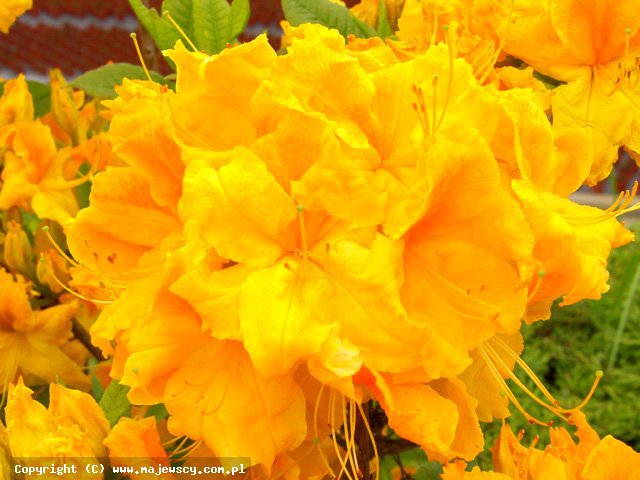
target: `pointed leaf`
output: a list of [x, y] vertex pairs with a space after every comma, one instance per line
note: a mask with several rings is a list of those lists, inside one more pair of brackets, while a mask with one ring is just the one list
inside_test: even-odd
[[228, 25], [229, 25], [229, 29], [228, 38], [232, 40], [236, 39], [246, 28], [250, 15], [250, 7], [249, 0], [233, 0], [230, 13]]
[[217, 53], [223, 50], [229, 41], [228, 34], [229, 29], [228, 26], [231, 10], [227, 0], [193, 0], [193, 7], [192, 14], [193, 24], [194, 42], [199, 49], [211, 54]]
[[[91, 70], [76, 78], [70, 85], [75, 88], [81, 89], [90, 95], [97, 98], [114, 98], [117, 96], [114, 86], [122, 84], [123, 78], [136, 79], [146, 79], [146, 75], [143, 68], [136, 65], [125, 63], [110, 64]], [[162, 76], [155, 72], [150, 72], [152, 78], [156, 83], [167, 84]]]
[[293, 26], [297, 26], [304, 23], [318, 23], [337, 30], [346, 38], [350, 33], [358, 37], [369, 38], [377, 35], [376, 31], [365, 23], [354, 16], [345, 6], [326, 0], [282, 0], [282, 6], [286, 20]]
[[393, 34], [393, 31], [388, 19], [386, 4], [385, 0], [379, 0], [378, 20], [377, 29], [378, 34], [381, 38], [385, 38]]
[[100, 400], [99, 404], [112, 427], [117, 423], [118, 419], [124, 416], [129, 417], [131, 416], [131, 405], [127, 397], [129, 387], [120, 384], [114, 379], [105, 390]]
[[[157, 10], [151, 8], [147, 8], [142, 2], [142, 0], [129, 0], [130, 5], [140, 22], [151, 35], [160, 50], [173, 48], [177, 40], [181, 38], [179, 32], [165, 19], [160, 16]], [[177, 16], [176, 9], [168, 9], [174, 18]], [[177, 23], [182, 26], [184, 24], [176, 19]], [[166, 8], [164, 4], [162, 8]]]

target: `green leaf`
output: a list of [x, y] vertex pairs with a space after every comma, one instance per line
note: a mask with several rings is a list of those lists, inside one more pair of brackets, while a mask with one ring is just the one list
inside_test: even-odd
[[[195, 44], [196, 48], [210, 54], [219, 53], [245, 29], [250, 13], [249, 0], [236, 0], [230, 5], [227, 0], [164, 0], [162, 10], [167, 11], [189, 39]], [[173, 48], [178, 39], [186, 41], [168, 18], [163, 17], [157, 10], [148, 8], [139, 0], [128, 0], [141, 23], [150, 33], [160, 50]]]
[[318, 23], [337, 30], [346, 38], [350, 33], [358, 37], [370, 38], [377, 35], [375, 30], [354, 16], [345, 6], [331, 2], [330, 0], [282, 0], [282, 6], [286, 20], [293, 26], [297, 26], [306, 23]]
[[[88, 181], [76, 187], [76, 194], [78, 202], [78, 205], [80, 209], [88, 207], [90, 203], [89, 198], [91, 191], [92, 183]], [[78, 176], [86, 175], [91, 169], [91, 165], [86, 162], [79, 166], [78, 172]]]
[[131, 417], [131, 405], [127, 397], [129, 387], [121, 385], [114, 379], [105, 390], [99, 402], [99, 404], [111, 426], [114, 426], [121, 417]]
[[[173, 48], [177, 40], [181, 38], [180, 34], [173, 26], [170, 22], [160, 16], [157, 10], [151, 8], [147, 8], [142, 2], [142, 0], [129, 0], [130, 5], [140, 22], [151, 35], [160, 50]], [[165, 4], [169, 2], [163, 2], [163, 9], [169, 10], [172, 16], [180, 26], [184, 25], [178, 20], [179, 16], [180, 8], [166, 8]]]
[[193, 6], [192, 14], [193, 22], [193, 28], [194, 42], [198, 48], [210, 53], [217, 53], [223, 50], [230, 40], [228, 36], [231, 8], [226, 0], [193, 0]]
[[[143, 68], [136, 65], [125, 63], [110, 64], [91, 70], [76, 78], [70, 85], [75, 88], [81, 89], [93, 97], [107, 99], [116, 97], [117, 96], [114, 86], [122, 84], [124, 78], [135, 79], [146, 79], [146, 75]], [[162, 84], [166, 84], [165, 80], [161, 75], [156, 72], [150, 72], [152, 79], [156, 82]]]
[[154, 417], [158, 420], [162, 420], [168, 418], [169, 414], [164, 404], [160, 402], [160, 404], [153, 405], [147, 410], [146, 417]]
[[34, 81], [28, 80], [27, 84], [33, 100], [35, 116], [38, 118], [43, 116], [51, 110], [51, 90], [50, 85]]
[[228, 33], [228, 39], [234, 40], [244, 31], [248, 23], [250, 15], [250, 7], [249, 0], [233, 0], [231, 6], [229, 20], [228, 24], [229, 28]]
[[377, 30], [378, 34], [381, 38], [385, 38], [393, 34], [393, 30], [388, 20], [388, 18], [385, 0], [379, 0], [378, 22], [377, 26]]

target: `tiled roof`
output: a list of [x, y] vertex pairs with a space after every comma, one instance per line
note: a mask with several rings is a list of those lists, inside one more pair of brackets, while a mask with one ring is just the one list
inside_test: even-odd
[[[8, 35], [0, 36], [0, 76], [10, 77], [20, 72], [26, 72], [35, 78], [46, 76], [51, 67], [58, 67], [69, 77], [104, 64], [109, 61], [138, 62], [129, 34], [135, 28], [136, 22], [127, 0], [34, 0], [34, 7], [13, 25]], [[282, 18], [280, 0], [251, 0], [252, 13], [248, 30], [249, 37], [268, 30], [274, 47], [279, 46], [279, 23]], [[162, 2], [152, 0], [151, 5], [157, 5]]]

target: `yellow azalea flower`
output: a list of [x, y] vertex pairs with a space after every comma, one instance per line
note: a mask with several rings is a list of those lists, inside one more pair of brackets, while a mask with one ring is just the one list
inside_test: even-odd
[[92, 104], [85, 105], [85, 97], [84, 92], [77, 90], [74, 91], [67, 83], [59, 69], [51, 69], [50, 74], [51, 98], [51, 115], [58, 128], [64, 132], [65, 139], [63, 140], [65, 144], [70, 144], [77, 145], [86, 141], [89, 130], [97, 115], [95, 108], [92, 108]]
[[488, 19], [498, 15], [508, 18], [509, 12], [499, 8], [493, 2], [486, 0], [407, 0], [398, 23], [397, 40], [389, 41], [389, 44], [400, 58], [404, 60], [420, 55], [438, 42], [447, 42], [455, 51], [457, 56], [465, 59], [472, 68], [475, 76], [483, 82], [494, 75], [494, 66], [501, 54], [500, 45], [505, 28], [501, 26], [496, 29]]
[[[403, 291], [403, 301], [414, 323], [424, 324], [432, 332], [430, 342], [424, 347], [432, 353], [424, 368], [431, 378], [447, 377], [458, 374], [468, 366], [471, 360], [469, 353], [483, 341], [499, 333], [513, 333], [518, 331], [526, 303], [527, 271], [519, 266], [528, 260], [533, 243], [531, 233], [518, 204], [501, 188], [498, 168], [490, 151], [478, 134], [471, 131], [462, 131], [456, 136], [452, 135], [448, 141], [441, 137], [430, 163], [433, 180], [424, 215], [405, 235], [404, 266], [406, 281]], [[475, 231], [477, 235], [469, 236], [468, 231]], [[468, 201], [462, 200], [469, 194]], [[448, 318], [445, 325], [442, 318]]]
[[194, 440], [202, 440], [220, 457], [251, 457], [252, 464], [263, 464], [268, 471], [272, 468], [276, 455], [299, 446], [304, 439], [306, 432], [304, 396], [290, 374], [266, 378], [256, 371], [240, 342], [203, 339], [199, 344], [192, 344], [192, 354], [186, 359], [180, 359], [178, 372], [168, 381], [165, 397], [167, 409], [171, 414], [168, 423], [169, 431], [176, 436], [187, 435]]
[[540, 72], [566, 83], [556, 88], [553, 100], [553, 124], [559, 127], [576, 127], [585, 131], [592, 141], [595, 154], [588, 179], [590, 186], [607, 177], [618, 155], [618, 148], [624, 144], [635, 151], [640, 150], [640, 138], [638, 131], [640, 112], [637, 107], [640, 93], [637, 60], [640, 53], [640, 5], [633, 0], [606, 2], [595, 0], [580, 2], [572, 0], [555, 0], [551, 2], [522, 2], [508, 27], [505, 49], [508, 53], [523, 60]]
[[266, 76], [270, 65], [277, 55], [268, 44], [266, 35], [261, 35], [252, 41], [223, 51], [216, 55], [211, 56], [198, 52], [188, 52], [180, 41], [176, 44], [175, 48], [164, 53], [177, 65], [178, 73], [176, 88], [177, 95], [169, 100], [178, 141], [185, 145], [214, 150], [226, 150], [238, 145], [246, 145], [255, 139], [257, 126], [252, 122], [251, 109], [251, 97]]
[[[31, 458], [45, 458], [47, 463], [59, 461], [68, 462], [78, 461], [81, 457], [83, 462], [106, 457], [107, 452], [102, 442], [109, 432], [109, 424], [103, 412], [95, 401], [89, 394], [66, 388], [57, 384], [51, 384], [49, 388], [49, 404], [48, 409], [32, 397], [32, 391], [24, 385], [21, 378], [16, 385], [10, 388], [8, 402], [5, 410], [7, 429], [12, 455], [26, 462]], [[98, 478], [98, 475], [87, 474], [83, 463], [76, 466], [80, 478]]]
[[[379, 0], [361, 0], [358, 4], [354, 5], [350, 10], [356, 17], [365, 22], [374, 28], [377, 28], [379, 12]], [[403, 8], [405, 0], [384, 0], [387, 14], [388, 21], [394, 31]]]
[[520, 445], [523, 435], [515, 436], [508, 426], [503, 426], [499, 437], [492, 450], [495, 470], [515, 479], [526, 477], [532, 480], [541, 480], [552, 478], [571, 480], [607, 480], [635, 478], [640, 467], [640, 454], [622, 442], [609, 435], [602, 439], [598, 435], [589, 425], [581, 412], [575, 412], [571, 417], [571, 423], [577, 426], [576, 436], [580, 439], [577, 444], [564, 428], [552, 428], [550, 432], [550, 444], [543, 450], [535, 448], [536, 440], [530, 448]]
[[525, 180], [513, 180], [513, 188], [519, 199], [535, 237], [533, 256], [537, 273], [532, 279], [529, 291], [527, 318], [529, 322], [543, 318], [549, 318], [552, 301], [563, 295], [562, 305], [568, 305], [586, 298], [597, 299], [609, 289], [606, 261], [611, 249], [629, 243], [635, 237], [615, 218], [628, 208], [633, 196], [629, 192], [607, 211], [593, 207], [580, 205], [568, 199], [540, 189]]
[[63, 225], [78, 211], [77, 200], [72, 188], [87, 181], [89, 176], [70, 179], [65, 176], [65, 166], [74, 151], [68, 147], [58, 150], [49, 128], [37, 121], [35, 122], [21, 122], [10, 125], [0, 131], [0, 142], [6, 149], [2, 174], [3, 184], [0, 190], [0, 208], [5, 209], [18, 206], [26, 210], [31, 210], [41, 218], [54, 220]]
[[71, 385], [88, 386], [88, 379], [82, 372], [81, 367], [73, 362], [62, 350], [71, 337], [71, 320], [77, 308], [76, 301], [35, 311], [31, 309], [25, 290], [25, 285], [4, 270], [0, 270], [0, 360], [0, 391], [5, 391], [20, 373], [41, 381], [51, 382], [59, 378]]
[[161, 269], [167, 249], [178, 246], [182, 241], [182, 225], [177, 215], [177, 204], [180, 197], [183, 166], [178, 148], [172, 138], [172, 129], [164, 95], [170, 94], [151, 82], [125, 82], [120, 91], [123, 96], [107, 105], [117, 113], [114, 117], [108, 138], [119, 163], [95, 175], [90, 196], [90, 206], [78, 214], [68, 225], [68, 245], [75, 258], [95, 273], [101, 274], [105, 285], [117, 291], [134, 279]]
[[32, 0], [4, 0], [0, 6], [0, 32], [7, 34], [10, 28], [17, 18], [31, 8], [33, 3]]
[[[3, 93], [0, 97], [0, 133], [3, 126], [24, 121], [32, 121], [34, 118], [34, 110], [33, 101], [24, 75], [20, 74], [16, 79], [10, 80], [5, 83]], [[4, 146], [0, 146], [0, 152], [3, 151]]]
[[[108, 448], [111, 465], [132, 467], [136, 469], [143, 467], [157, 469], [160, 465], [167, 467], [171, 465], [168, 455], [162, 445], [154, 416], [140, 419], [134, 419], [122, 417], [104, 440], [104, 445]], [[137, 480], [155, 478], [156, 474], [135, 474], [130, 477]], [[161, 478], [172, 479], [176, 477], [172, 474], [166, 474]]]

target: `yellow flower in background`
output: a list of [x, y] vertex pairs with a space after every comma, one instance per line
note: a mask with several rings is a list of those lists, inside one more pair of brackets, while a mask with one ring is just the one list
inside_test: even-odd
[[503, 425], [500, 434], [492, 449], [494, 471], [486, 472], [475, 466], [472, 471], [466, 471], [466, 463], [458, 460], [445, 466], [442, 480], [518, 480], [522, 479], [535, 480], [624, 480], [637, 478], [640, 465], [640, 454], [622, 442], [609, 435], [601, 439], [597, 433], [590, 427], [582, 413], [576, 411], [571, 417], [570, 423], [578, 427], [576, 435], [580, 441], [575, 441], [566, 429], [561, 427], [550, 429], [550, 444], [543, 449], [538, 448], [538, 436], [528, 447], [521, 444], [524, 436], [524, 430], [516, 437], [507, 425]]
[[51, 382], [59, 378], [71, 385], [80, 386], [88, 386], [88, 379], [80, 367], [64, 353], [63, 348], [71, 338], [71, 320], [77, 309], [76, 301], [35, 311], [31, 309], [25, 290], [25, 284], [5, 271], [0, 269], [0, 391], [4, 392], [20, 373], [31, 380]]
[[[33, 101], [24, 75], [20, 74], [17, 78], [7, 81], [4, 86], [4, 91], [0, 98], [0, 130], [6, 125], [24, 121], [33, 121], [34, 117], [34, 110]], [[0, 148], [1, 153], [4, 148]]]
[[49, 404], [48, 409], [32, 397], [33, 392], [20, 379], [16, 385], [10, 387], [9, 397], [5, 411], [6, 417], [6, 427], [12, 455], [28, 464], [35, 463], [41, 458], [48, 464], [61, 462], [68, 463], [79, 462], [77, 466], [79, 478], [96, 479], [103, 476], [97, 474], [89, 474], [85, 471], [84, 462], [106, 457], [108, 449], [102, 444], [110, 429], [109, 424], [104, 413], [93, 398], [89, 394], [54, 384], [49, 385]]
[[[551, 2], [520, 2], [507, 31], [505, 51], [526, 62], [538, 71], [565, 83], [554, 89], [553, 106], [553, 120], [556, 127], [578, 128], [586, 132], [593, 143], [594, 156], [587, 182], [592, 185], [606, 178], [618, 156], [618, 148], [624, 145], [635, 151], [640, 151], [640, 111], [638, 107], [640, 96], [640, 4], [634, 0], [610, 2], [599, 0], [555, 0]], [[510, 4], [507, 0], [503, 0], [504, 7]]]
[[17, 18], [31, 8], [32, 8], [33, 0], [4, 0], [0, 5], [0, 32], [7, 34], [10, 28]]
[[[355, 16], [374, 28], [377, 28], [379, 20], [379, 10], [380, 0], [362, 0], [350, 9]], [[382, 0], [384, 1], [387, 14], [387, 19], [393, 32], [404, 6], [405, 0]]]

